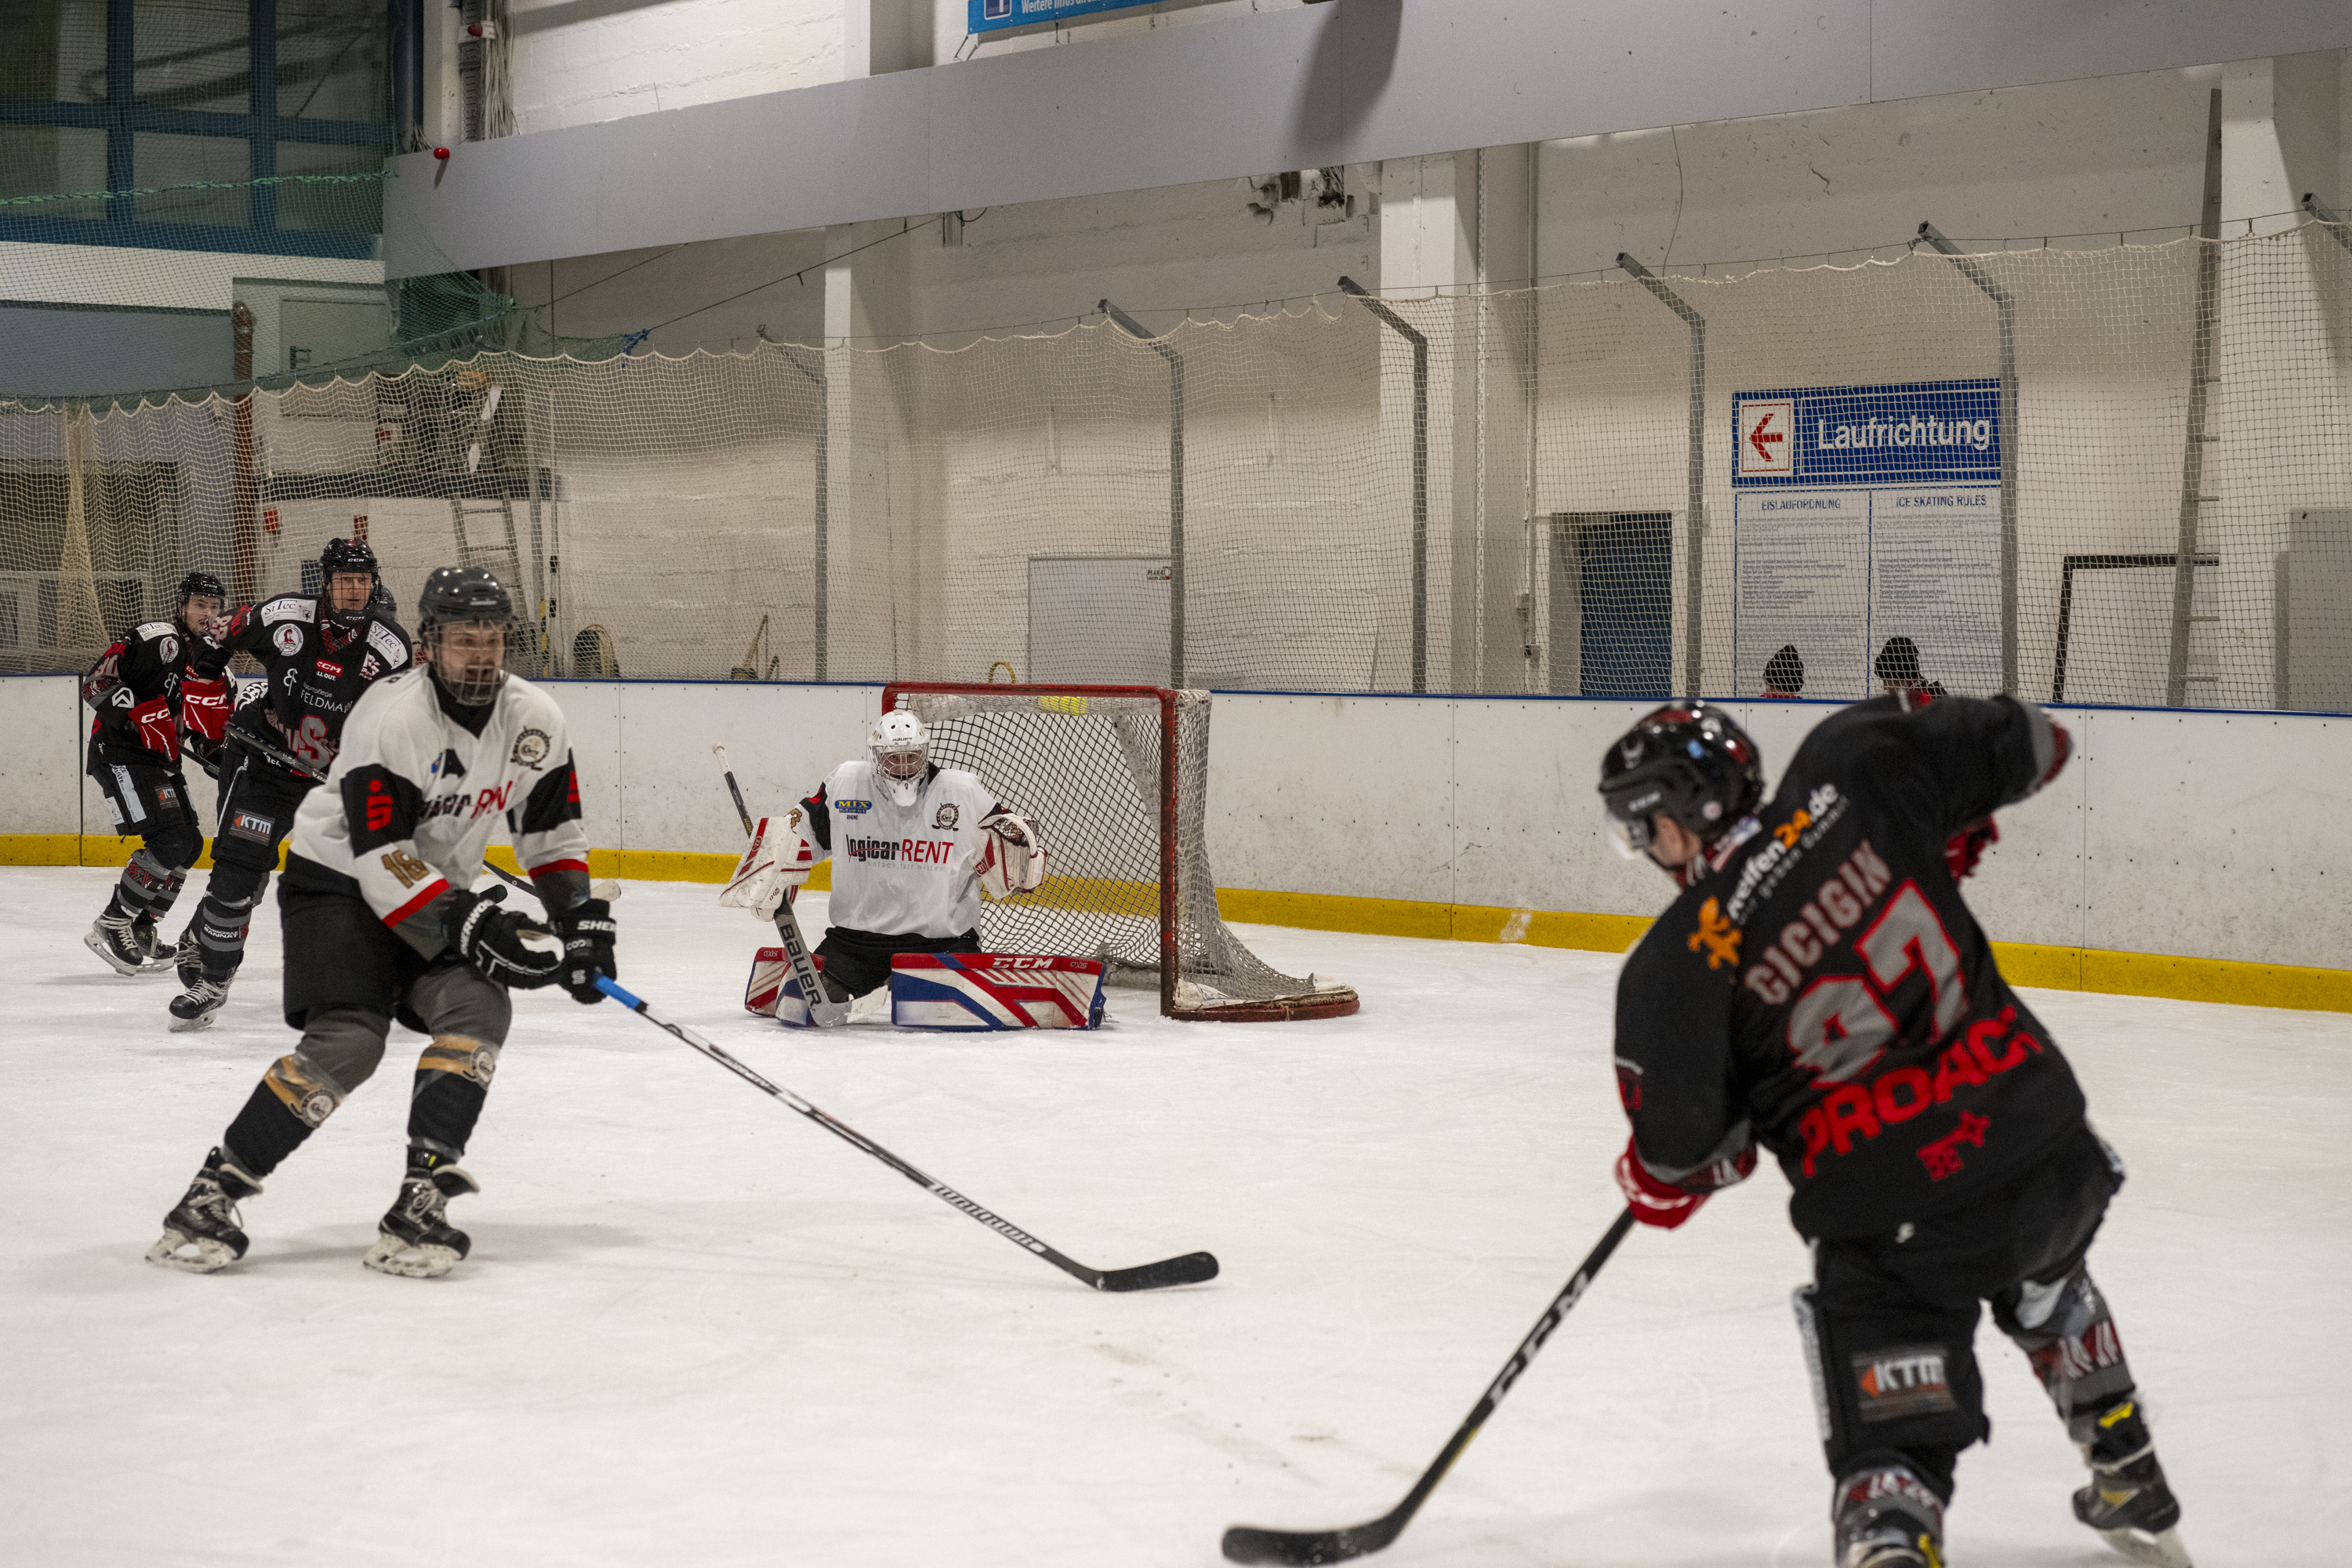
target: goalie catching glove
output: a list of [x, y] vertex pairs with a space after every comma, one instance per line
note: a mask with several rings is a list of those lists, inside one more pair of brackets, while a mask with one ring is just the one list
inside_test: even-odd
[[987, 834], [974, 865], [982, 889], [990, 899], [1000, 901], [1038, 889], [1045, 875], [1046, 853], [1034, 821], [1021, 815], [1001, 807], [982, 816], [980, 826]]
[[762, 921], [772, 921], [779, 906], [794, 897], [815, 866], [815, 849], [798, 833], [805, 814], [795, 805], [784, 820], [781, 832], [773, 828], [773, 818], [760, 818], [750, 844], [719, 900], [722, 906], [748, 909]]

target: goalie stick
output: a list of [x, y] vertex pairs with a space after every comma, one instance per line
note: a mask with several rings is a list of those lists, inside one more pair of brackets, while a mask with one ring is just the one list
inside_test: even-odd
[[695, 1050], [718, 1063], [833, 1134], [877, 1160], [972, 1218], [1100, 1292], [1128, 1292], [1202, 1282], [1216, 1278], [1219, 1264], [1211, 1253], [1199, 1251], [1133, 1268], [1105, 1271], [1076, 1262], [880, 1146], [793, 1092], [772, 1082], [698, 1033], [656, 1014], [648, 1004], [601, 973], [594, 981], [598, 988]]
[[1512, 1355], [1437, 1458], [1398, 1506], [1377, 1521], [1332, 1531], [1286, 1531], [1247, 1526], [1229, 1527], [1222, 1539], [1223, 1556], [1235, 1563], [1304, 1565], [1335, 1563], [1384, 1549], [1396, 1540], [1581, 1295], [1635, 1222], [1630, 1207], [1622, 1212]]
[[[802, 994], [808, 1004], [812, 1022], [819, 1028], [846, 1024], [851, 1011], [850, 1003], [831, 1001], [822, 983], [793, 909], [793, 901], [788, 893], [778, 904], [772, 920]], [[716, 744], [711, 748], [722, 769], [724, 778], [748, 839], [754, 835], [753, 823], [722, 744]]]

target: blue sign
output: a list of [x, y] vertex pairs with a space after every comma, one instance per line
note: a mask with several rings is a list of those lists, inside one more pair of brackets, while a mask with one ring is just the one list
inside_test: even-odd
[[1979, 379], [1865, 386], [1796, 388], [1738, 393], [1734, 399], [1734, 486], [1852, 487], [1994, 483], [2000, 478], [1998, 380]]
[[1151, 4], [1154, 0], [969, 0], [968, 32], [979, 34], [1062, 19], [1083, 15], [1133, 8]]

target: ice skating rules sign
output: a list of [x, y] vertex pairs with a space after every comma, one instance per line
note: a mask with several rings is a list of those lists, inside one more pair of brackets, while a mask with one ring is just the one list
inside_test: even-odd
[[1796, 647], [1805, 670], [1804, 697], [1848, 700], [1877, 692], [1871, 660], [1894, 635], [1908, 637], [1917, 646], [1922, 675], [1957, 692], [1984, 693], [1999, 689], [2000, 636], [1999, 383], [1987, 379], [1745, 392], [1734, 396], [1734, 682], [1740, 697], [1762, 692], [1764, 666], [1784, 645]]

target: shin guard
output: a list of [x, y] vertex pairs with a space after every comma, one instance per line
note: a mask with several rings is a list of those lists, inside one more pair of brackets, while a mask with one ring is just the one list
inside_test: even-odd
[[334, 1112], [343, 1099], [342, 1088], [299, 1050], [280, 1058], [268, 1070], [224, 1135], [221, 1146], [233, 1160], [257, 1179], [267, 1176]]
[[1995, 1321], [2028, 1357], [2072, 1438], [2088, 1453], [2097, 1434], [2098, 1418], [2130, 1397], [2135, 1386], [2113, 1318], [2102, 1295], [2084, 1267], [2078, 1266], [2063, 1279], [2050, 1285], [2027, 1284], [2018, 1289], [2014, 1299], [1995, 1302]]
[[461, 1035], [437, 1035], [420, 1057], [415, 1081], [408, 1127], [411, 1148], [430, 1151], [452, 1162], [463, 1154], [487, 1098], [488, 1088], [495, 1074], [499, 1047]]

